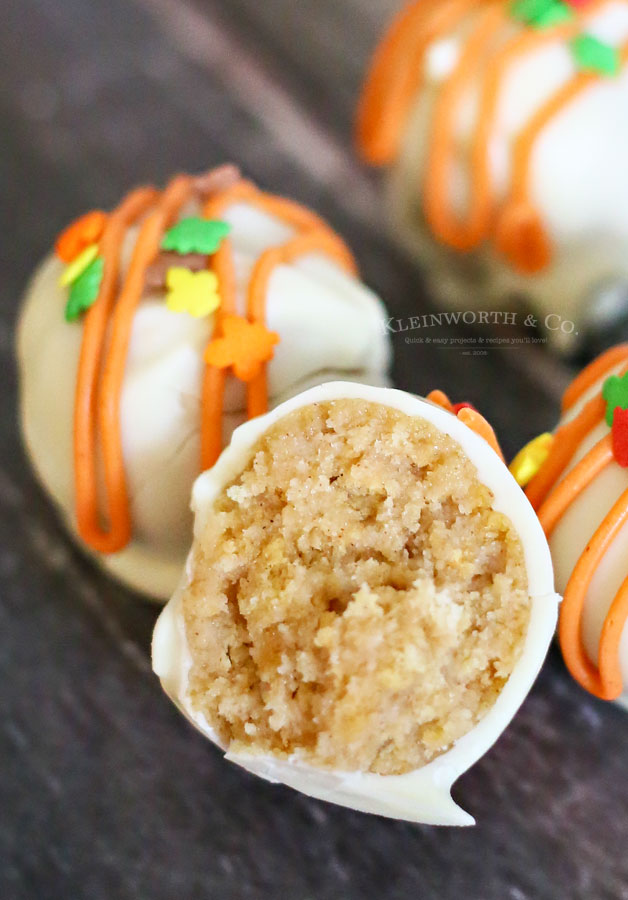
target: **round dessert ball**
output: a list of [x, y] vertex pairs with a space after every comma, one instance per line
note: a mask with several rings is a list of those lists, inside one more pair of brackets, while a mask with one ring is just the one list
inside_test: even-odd
[[197, 474], [214, 464], [234, 428], [308, 386], [339, 377], [384, 384], [390, 355], [383, 304], [360, 280], [352, 256], [340, 238], [315, 214], [291, 201], [265, 193], [243, 179], [234, 166], [224, 166], [200, 176], [176, 175], [163, 191], [144, 186], [129, 193], [112, 212], [90, 211], [61, 233], [53, 251], [39, 266], [28, 288], [19, 322], [20, 410], [24, 440], [35, 471], [74, 536], [99, 563], [125, 583], [155, 599], [167, 599], [177, 583], [191, 540], [190, 490]]
[[489, 424], [466, 404], [453, 408], [442, 393], [434, 392], [431, 403], [392, 389], [338, 382], [312, 388], [236, 430], [216, 466], [199, 477], [193, 490], [194, 541], [182, 582], [157, 622], [153, 639], [153, 667], [176, 705], [234, 762], [271, 781], [279, 781], [311, 795], [360, 810], [431, 824], [471, 824], [474, 820], [450, 799], [451, 784], [495, 742], [525, 697], [543, 661], [556, 624], [557, 601], [548, 547], [537, 517], [504, 464]]
[[[527, 485], [528, 497], [537, 511], [548, 538], [554, 564], [557, 589], [564, 594], [559, 623], [559, 639], [566, 663], [571, 673], [584, 688], [602, 699], [627, 701], [628, 671], [628, 488], [628, 345], [620, 345], [606, 352], [580, 374], [564, 394], [561, 418], [553, 438], [549, 436], [543, 453], [544, 461], [537, 459], [536, 472]], [[524, 448], [518, 459], [524, 462], [529, 449]]]
[[517, 300], [534, 313], [553, 347], [568, 353], [588, 339], [598, 338], [628, 314], [628, 174], [624, 162], [628, 148], [628, 6], [625, 0], [475, 3], [470, 0], [420, 0], [405, 7], [376, 51], [358, 111], [358, 145], [367, 162], [390, 167], [390, 209], [400, 237], [423, 262], [433, 293], [444, 305], [461, 309], [501, 309]]

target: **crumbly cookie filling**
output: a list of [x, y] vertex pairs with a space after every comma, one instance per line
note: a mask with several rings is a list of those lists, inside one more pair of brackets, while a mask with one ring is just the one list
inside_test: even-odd
[[426, 764], [471, 729], [494, 703], [520, 654], [531, 612], [522, 544], [508, 517], [492, 508], [493, 498], [459, 444], [426, 421], [373, 402], [346, 399], [304, 406], [281, 419], [258, 440], [243, 471], [221, 493], [193, 550], [191, 582], [183, 595], [183, 614], [192, 663], [189, 679], [190, 701], [232, 750], [294, 757], [319, 767], [397, 775]]

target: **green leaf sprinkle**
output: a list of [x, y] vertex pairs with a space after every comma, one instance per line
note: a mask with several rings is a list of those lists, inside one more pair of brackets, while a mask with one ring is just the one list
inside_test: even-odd
[[602, 395], [607, 404], [606, 417], [606, 422], [610, 428], [613, 424], [614, 411], [618, 407], [624, 410], [628, 409], [628, 372], [622, 376], [613, 375], [605, 380], [602, 390]]
[[544, 29], [557, 26], [566, 22], [574, 18], [574, 11], [567, 3], [561, 2], [554, 2], [545, 10], [540, 14], [536, 18], [532, 23], [533, 27], [540, 29]]
[[589, 34], [582, 34], [571, 40], [570, 45], [571, 51], [578, 66], [582, 71], [595, 73], [608, 76], [613, 76], [619, 73], [621, 66], [620, 52], [618, 48], [606, 44]]
[[97, 298], [102, 280], [104, 268], [104, 259], [99, 255], [93, 260], [71, 286], [68, 300], [65, 309], [65, 319], [69, 322], [75, 322], [83, 312], [90, 308]]
[[510, 14], [516, 20], [539, 29], [548, 28], [569, 20], [574, 17], [574, 12], [569, 5], [561, 0], [512, 0], [510, 7]]
[[181, 220], [166, 232], [161, 243], [161, 249], [169, 251], [173, 251], [183, 255], [188, 253], [213, 254], [219, 247], [222, 241], [230, 231], [230, 225], [224, 221], [218, 220], [205, 219], [198, 217], [189, 217]]

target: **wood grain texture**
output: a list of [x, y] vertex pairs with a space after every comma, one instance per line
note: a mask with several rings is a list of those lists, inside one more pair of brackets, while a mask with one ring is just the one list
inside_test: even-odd
[[[155, 611], [109, 581], [72, 547], [32, 475], [19, 446], [12, 330], [27, 275], [64, 223], [88, 206], [111, 205], [132, 184], [233, 159], [266, 188], [294, 196], [325, 214], [354, 247], [367, 281], [384, 296], [395, 317], [430, 311], [418, 270], [386, 236], [377, 177], [356, 163], [350, 143], [352, 113], [361, 74], [379, 31], [397, 4], [391, 0], [245, 0], [181, 2], [174, 0], [3, 0], [0, 36], [0, 104], [4, 126], [0, 163], [5, 202], [2, 206], [0, 348], [2, 370], [0, 456], [0, 897], [7, 900], [168, 900], [175, 898], [322, 900], [388, 898], [499, 900], [616, 900], [628, 897], [628, 856], [625, 851], [628, 792], [624, 761], [628, 724], [626, 713], [587, 697], [569, 680], [555, 652], [525, 706], [495, 748], [455, 787], [455, 796], [481, 823], [471, 830], [421, 828], [338, 809], [254, 779], [224, 761], [166, 702], [150, 669], [148, 651]], [[421, 393], [437, 385], [480, 406], [502, 434], [508, 454], [552, 422], [568, 372], [538, 351], [491, 351], [485, 358], [408, 343], [396, 335], [395, 374], [398, 386]]]

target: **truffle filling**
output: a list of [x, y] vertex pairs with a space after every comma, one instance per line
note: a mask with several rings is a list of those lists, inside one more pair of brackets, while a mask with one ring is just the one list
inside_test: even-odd
[[188, 687], [192, 709], [204, 715], [222, 743], [233, 751], [295, 757], [318, 767], [398, 775], [426, 764], [470, 730], [493, 704], [519, 656], [529, 620], [530, 607], [522, 545], [508, 517], [492, 508], [493, 496], [458, 443], [426, 421], [376, 403], [345, 399], [305, 406], [279, 420], [255, 443], [243, 471], [220, 493], [193, 548], [190, 583], [183, 595], [184, 622], [192, 661]]

